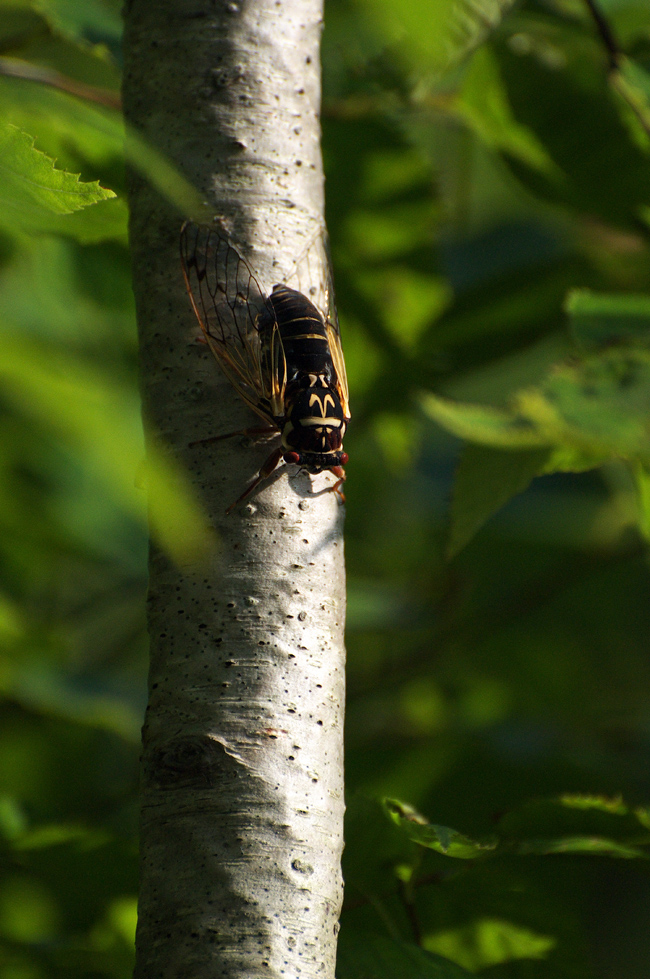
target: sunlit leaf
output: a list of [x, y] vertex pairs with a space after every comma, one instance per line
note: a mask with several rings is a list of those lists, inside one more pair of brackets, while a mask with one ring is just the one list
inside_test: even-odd
[[585, 811], [594, 810], [616, 815], [629, 815], [629, 809], [623, 802], [622, 797], [612, 797], [595, 795], [572, 793], [565, 793], [558, 800], [561, 805], [567, 808]]
[[558, 943], [554, 937], [539, 934], [529, 928], [513, 922], [489, 918], [483, 918], [459, 928], [439, 932], [425, 936], [423, 943], [424, 947], [445, 955], [474, 972], [502, 963], [525, 959], [545, 959]]
[[421, 404], [426, 414], [443, 427], [458, 437], [496, 448], [515, 449], [527, 449], [550, 445], [552, 441], [530, 420], [514, 412], [483, 405], [456, 402], [425, 392], [421, 397]]
[[406, 57], [428, 73], [437, 73], [447, 70], [481, 42], [496, 27], [514, 0], [360, 0], [367, 15], [369, 26], [389, 44], [400, 44]]
[[[97, 105], [90, 105], [63, 93], [46, 90], [38, 94], [35, 85], [22, 90], [16, 79], [0, 79], [0, 93], [7, 95], [9, 118], [23, 125], [33, 124], [35, 133], [43, 129], [45, 142], [54, 150], [65, 149], [66, 144], [74, 146], [76, 152], [94, 162], [101, 162], [125, 154], [128, 161], [154, 185], [177, 209], [181, 216], [205, 220], [206, 208], [197, 192], [173, 164], [141, 134], [129, 127], [125, 129], [123, 117], [118, 113]], [[80, 184], [81, 191], [72, 184], [73, 201], [76, 193], [87, 193], [82, 188], [94, 188], [96, 183]], [[25, 206], [33, 201], [24, 192], [21, 201], [25, 198]], [[103, 197], [114, 197], [113, 192], [103, 191]], [[5, 197], [0, 187], [0, 201]], [[67, 179], [74, 178], [74, 174], [66, 174]], [[33, 154], [38, 152], [29, 143]]]
[[650, 351], [630, 349], [610, 349], [575, 364], [559, 365], [540, 390], [522, 391], [514, 400], [518, 410], [555, 444], [572, 443], [588, 448], [609, 450], [615, 455], [650, 457]]
[[0, 204], [5, 212], [4, 221], [13, 220], [20, 224], [24, 221], [31, 225], [38, 224], [39, 215], [44, 211], [48, 218], [50, 214], [67, 215], [100, 201], [115, 197], [114, 191], [100, 187], [97, 181], [86, 183], [80, 181], [78, 175], [56, 169], [53, 160], [35, 148], [33, 137], [11, 125], [0, 122]]
[[568, 295], [565, 308], [570, 317], [570, 328], [577, 342], [586, 348], [592, 349], [615, 343], [632, 343], [650, 346], [650, 295], [623, 293], [610, 294], [594, 292], [590, 290], [573, 290]]
[[624, 101], [629, 109], [629, 121], [632, 135], [636, 137], [639, 144], [646, 152], [650, 151], [650, 74], [642, 65], [628, 57], [621, 56], [618, 63], [617, 71], [611, 73], [610, 78], [612, 85]]
[[386, 799], [383, 806], [392, 820], [405, 834], [413, 842], [447, 856], [462, 859], [474, 859], [483, 857], [498, 846], [496, 839], [480, 841], [473, 840], [448, 827], [430, 823], [409, 805], [394, 799]]
[[422, 395], [422, 404], [427, 414], [454, 434], [483, 445], [511, 449], [538, 446], [574, 447], [579, 450], [578, 459], [587, 453], [646, 459], [650, 457], [650, 351], [632, 348], [628, 349], [609, 348], [600, 353], [574, 362], [557, 365], [541, 386], [523, 389], [512, 396], [510, 410], [472, 404], [455, 403], [431, 394]]
[[36, 134], [39, 147], [67, 168], [77, 161], [87, 162], [92, 166], [109, 166], [124, 157], [124, 131], [121, 117], [117, 114], [48, 86], [26, 83], [19, 78], [0, 77], [0, 97], [3, 107], [3, 116], [7, 121], [28, 132]]
[[69, 844], [80, 844], [87, 848], [105, 844], [110, 837], [106, 832], [77, 824], [65, 823], [50, 823], [26, 829], [24, 833], [14, 840], [12, 845], [18, 850], [39, 850]]
[[639, 828], [643, 824], [637, 813], [624, 804], [620, 798], [578, 794], [566, 794], [555, 798], [529, 800], [505, 815], [498, 823], [498, 834], [503, 843], [521, 854], [583, 853], [628, 858], [646, 856], [643, 847], [650, 845], [650, 836]]
[[516, 852], [523, 855], [578, 854], [585, 854], [595, 856], [604, 856], [628, 859], [648, 859], [649, 855], [639, 848], [612, 840], [587, 836], [577, 836], [573, 837], [562, 837], [554, 839], [543, 839], [523, 841], [517, 845]]
[[641, 533], [646, 540], [650, 542], [650, 468], [641, 462], [637, 462], [631, 467], [636, 489], [639, 509], [639, 517], [638, 526]]

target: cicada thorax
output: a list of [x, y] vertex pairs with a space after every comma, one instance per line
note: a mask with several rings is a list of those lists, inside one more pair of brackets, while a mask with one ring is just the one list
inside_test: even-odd
[[[342, 442], [346, 427], [346, 420], [340, 397], [335, 383], [336, 377], [326, 325], [320, 312], [305, 295], [285, 285], [276, 285], [268, 300], [273, 312], [273, 327], [279, 335], [282, 352], [282, 365], [279, 370], [283, 395], [282, 416], [277, 419], [282, 435], [282, 443], [286, 460], [300, 464], [306, 470], [313, 473], [345, 464], [348, 458], [342, 450]], [[264, 342], [270, 343], [270, 324], [261, 324], [260, 332]]]

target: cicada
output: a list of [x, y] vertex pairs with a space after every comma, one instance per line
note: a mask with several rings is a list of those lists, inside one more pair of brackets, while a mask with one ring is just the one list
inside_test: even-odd
[[[349, 456], [343, 449], [343, 438], [350, 419], [349, 394], [329, 268], [320, 234], [289, 275], [265, 292], [248, 263], [230, 241], [216, 228], [186, 222], [181, 229], [181, 254], [184, 277], [192, 305], [206, 341], [223, 372], [243, 400], [266, 422], [266, 426], [206, 439], [208, 443], [236, 434], [261, 435], [279, 432], [281, 443], [273, 450], [249, 486], [228, 510], [232, 510], [274, 471], [281, 459], [313, 475], [328, 470], [337, 478], [331, 489], [344, 501], [341, 489]], [[310, 276], [310, 254], [316, 246], [320, 251], [316, 281], [302, 282]], [[299, 291], [306, 286], [312, 298]], [[295, 279], [299, 289], [287, 284]]]

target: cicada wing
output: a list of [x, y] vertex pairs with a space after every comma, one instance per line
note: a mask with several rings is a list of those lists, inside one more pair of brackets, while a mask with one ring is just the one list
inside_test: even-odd
[[263, 331], [264, 335], [261, 339], [261, 373], [265, 394], [274, 415], [278, 419], [285, 415], [285, 395], [287, 379], [287, 369], [285, 352], [277, 319], [274, 317], [271, 326]]
[[[275, 316], [248, 264], [222, 234], [213, 228], [186, 221], [181, 230], [181, 256], [184, 278], [193, 307], [206, 340], [225, 375], [246, 403], [264, 419], [275, 422], [268, 392], [274, 387], [267, 377], [266, 354], [262, 351], [268, 341], [264, 333], [272, 334]], [[260, 323], [264, 323], [264, 331], [260, 331]]]
[[329, 318], [326, 322], [326, 327], [329, 346], [333, 364], [337, 375], [338, 385], [338, 392], [343, 413], [347, 422], [351, 417], [349, 401], [349, 392], [344, 358], [341, 343], [340, 333], [338, 329], [338, 322], [336, 319], [336, 328]]

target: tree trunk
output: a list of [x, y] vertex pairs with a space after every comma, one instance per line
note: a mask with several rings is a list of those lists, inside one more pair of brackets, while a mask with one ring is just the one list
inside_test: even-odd
[[[321, 493], [334, 477], [287, 473], [285, 469], [227, 517], [224, 510], [238, 497], [269, 453], [269, 444], [239, 439], [190, 447], [191, 441], [260, 423], [222, 376], [211, 353], [195, 341], [199, 331], [182, 280], [178, 245], [181, 219], [142, 179], [131, 177], [133, 275], [140, 332], [144, 410], [148, 423], [182, 461], [193, 478], [219, 542], [211, 560], [178, 569], [154, 544], [151, 549], [149, 612], [151, 647], [150, 695], [143, 735], [140, 896], [136, 976], [149, 978], [332, 979], [341, 899], [344, 573], [342, 537], [343, 510], [333, 493]], [[168, 156], [197, 187], [265, 284], [278, 282], [323, 220], [323, 183], [318, 120], [320, 90], [318, 50], [322, 11], [319, 0], [131, 0], [126, 11], [124, 102], [127, 120]]]

